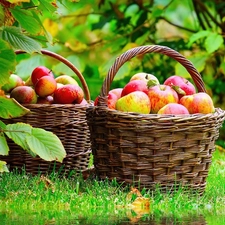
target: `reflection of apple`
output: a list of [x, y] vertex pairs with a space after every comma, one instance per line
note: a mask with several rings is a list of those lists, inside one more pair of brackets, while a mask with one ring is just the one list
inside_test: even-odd
[[35, 68], [32, 72], [31, 76], [31, 80], [34, 86], [36, 83], [41, 77], [46, 76], [50, 76], [54, 78], [54, 76], [51, 70], [44, 66], [39, 66]]
[[131, 80], [133, 81], [129, 81], [124, 87], [121, 93], [121, 97], [122, 97], [132, 92], [137, 91], [141, 91], [146, 93], [147, 95], [148, 91], [148, 90], [146, 82], [142, 80]]
[[150, 99], [151, 103], [151, 113], [158, 113], [159, 109], [160, 109], [164, 106], [169, 103], [178, 103], [178, 96], [177, 92], [167, 85], [157, 85], [150, 88], [149, 87], [148, 95]]
[[80, 104], [82, 101], [84, 97], [84, 93], [81, 87], [77, 85], [73, 84], [67, 84], [63, 86], [56, 89], [53, 96], [54, 98], [54, 103], [61, 104], [72, 104], [72, 103], [76, 104]]
[[199, 113], [207, 114], [208, 113], [213, 113], [215, 110], [214, 105], [212, 99], [208, 94], [203, 92], [199, 92], [192, 95], [188, 95], [184, 96], [180, 99], [179, 103], [185, 106], [188, 110], [190, 114]]
[[149, 114], [151, 109], [151, 104], [148, 95], [141, 91], [134, 91], [124, 96], [117, 100], [116, 105], [116, 110], [117, 110], [125, 112], [134, 112], [144, 114]]
[[118, 99], [122, 96], [121, 95], [123, 88], [115, 88], [111, 90], [110, 89], [109, 93], [112, 93], [116, 95]]
[[44, 76], [40, 78], [36, 83], [34, 87], [36, 93], [41, 97], [43, 97], [53, 94], [54, 92], [57, 88], [57, 84], [54, 78], [50, 76]]
[[[109, 109], [115, 109], [116, 107], [116, 103], [118, 99], [117, 95], [113, 93], [108, 93], [107, 100], [107, 105]], [[97, 96], [94, 102], [94, 105], [97, 106], [98, 102], [98, 98]]]
[[74, 84], [78, 85], [78, 82], [72, 77], [68, 75], [61, 75], [55, 78], [55, 79], [57, 83], [60, 83], [65, 85], [66, 84]]
[[[173, 87], [178, 93], [179, 98], [180, 98], [185, 95], [191, 95], [197, 92], [194, 85], [189, 81], [185, 78], [177, 75], [172, 75], [174, 76], [171, 76], [165, 80], [164, 84]], [[183, 93], [181, 92], [184, 91]]]
[[142, 72], [138, 72], [140, 73], [137, 73], [131, 77], [130, 81], [135, 80], [142, 80], [146, 82], [147, 84], [150, 79], [152, 81], [156, 84], [154, 85], [160, 84], [158, 78], [151, 74], [146, 73]]
[[37, 101], [37, 95], [32, 87], [28, 86], [19, 86], [17, 87], [12, 90], [10, 94], [10, 98], [14, 98], [17, 101], [22, 104], [35, 104]]
[[38, 96], [37, 103], [38, 104], [52, 104], [53, 102], [53, 96], [49, 95], [50, 96], [42, 97]]
[[23, 82], [22, 78], [15, 74], [11, 74], [9, 78], [7, 83], [3, 85], [1, 89], [5, 91], [7, 93], [8, 93], [13, 89], [18, 86], [23, 86], [24, 84], [24, 80]]
[[189, 113], [188, 109], [184, 106], [178, 103], [169, 103], [167, 104], [161, 108], [158, 112], [158, 114], [167, 114], [176, 115], [185, 114], [189, 114]]

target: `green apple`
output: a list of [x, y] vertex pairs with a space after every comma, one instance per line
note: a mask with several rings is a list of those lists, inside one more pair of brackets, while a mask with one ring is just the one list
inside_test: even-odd
[[151, 74], [142, 72], [140, 72], [135, 74], [131, 77], [130, 81], [135, 80], [142, 80], [146, 82], [148, 84], [152, 84], [147, 86], [150, 86], [159, 85], [160, 83], [157, 77]]
[[116, 110], [122, 111], [125, 112], [132, 112], [144, 114], [149, 114], [151, 110], [151, 105], [150, 100], [147, 94], [141, 91], [134, 91], [118, 99], [116, 103]]
[[72, 77], [68, 75], [64, 75], [66, 74], [59, 76], [55, 78], [56, 82], [59, 83], [66, 85], [67, 84], [72, 84], [79, 85], [77, 81]]
[[3, 90], [7, 93], [11, 92], [14, 88], [18, 86], [23, 86], [24, 84], [24, 80], [23, 82], [22, 78], [15, 74], [11, 74], [8, 81], [5, 85], [2, 86], [2, 90]]

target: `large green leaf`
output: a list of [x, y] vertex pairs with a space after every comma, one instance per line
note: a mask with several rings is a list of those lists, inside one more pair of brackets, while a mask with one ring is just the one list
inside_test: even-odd
[[43, 159], [47, 161], [51, 161], [55, 160], [61, 162], [62, 162], [66, 155], [66, 152], [59, 138], [54, 134], [53, 133], [40, 128], [33, 128], [32, 131], [32, 135], [28, 136], [27, 137], [26, 141], [29, 146], [29, 148]]
[[11, 26], [13, 27], [4, 27], [2, 33], [2, 39], [6, 41], [15, 49], [20, 49], [26, 51], [27, 53], [40, 52], [41, 48], [41, 47], [40, 43], [31, 38], [27, 36], [22, 33], [20, 28], [15, 27]]
[[8, 43], [0, 39], [0, 76], [0, 87], [4, 85], [8, 81], [10, 74], [11, 73], [15, 70], [16, 64], [16, 56], [14, 52], [10, 47]]
[[210, 31], [203, 30], [205, 31], [200, 31], [192, 35], [189, 39], [188, 45], [189, 47], [195, 42], [200, 39], [204, 37], [207, 37], [209, 35]]
[[216, 33], [210, 33], [207, 37], [204, 43], [205, 45], [205, 47], [208, 53], [210, 53], [214, 52], [220, 48], [221, 45], [222, 47], [223, 41], [224, 43], [222, 35], [220, 35]]
[[32, 10], [24, 9], [18, 8], [20, 7], [15, 7], [10, 9], [11, 12], [14, 17], [24, 29], [28, 32], [32, 34], [38, 34], [40, 33], [42, 29], [42, 25], [34, 16], [32, 12]]
[[0, 161], [0, 173], [5, 172], [9, 172], [8, 167], [7, 169], [6, 162], [4, 161]]
[[6, 129], [5, 134], [11, 139], [18, 145], [22, 147], [23, 149], [28, 151], [29, 153], [30, 151], [28, 144], [27, 146], [26, 140], [27, 136], [31, 136], [32, 130], [32, 126], [31, 126], [28, 124], [17, 122], [19, 123], [11, 124], [6, 125]]
[[2, 96], [0, 96], [0, 118], [8, 119], [11, 118], [19, 117], [24, 115], [28, 113], [30, 110], [21, 105], [14, 99], [9, 98]]
[[3, 132], [4, 131], [0, 131], [0, 155], [8, 155], [9, 151], [9, 149], [6, 138]]

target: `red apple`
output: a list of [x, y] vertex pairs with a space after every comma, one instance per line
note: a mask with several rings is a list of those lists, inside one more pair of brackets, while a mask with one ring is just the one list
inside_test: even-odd
[[151, 105], [150, 100], [147, 94], [141, 91], [134, 91], [124, 96], [117, 100], [116, 105], [116, 110], [122, 111], [125, 112], [131, 112], [145, 114], [149, 114], [151, 109]]
[[137, 91], [141, 91], [147, 94], [148, 92], [148, 88], [146, 82], [142, 80], [131, 80], [133, 81], [129, 81], [124, 87], [121, 93], [121, 97], [122, 97], [132, 92]]
[[34, 89], [32, 87], [28, 86], [19, 86], [15, 88], [11, 91], [10, 96], [10, 98], [14, 98], [17, 101], [22, 104], [33, 104], [37, 103], [37, 94], [36, 94]]
[[37, 103], [38, 104], [52, 104], [53, 102], [53, 96], [49, 95], [50, 96], [42, 97], [38, 96]]
[[188, 109], [184, 106], [178, 103], [169, 103], [167, 104], [161, 108], [158, 112], [158, 114], [167, 114], [176, 115], [185, 114], [189, 114], [189, 113]]
[[36, 83], [41, 77], [46, 76], [50, 76], [54, 78], [54, 76], [51, 70], [44, 66], [39, 66], [35, 68], [32, 72], [31, 76], [31, 80], [34, 86]]
[[68, 84], [58, 88], [54, 93], [53, 98], [54, 96], [54, 103], [61, 104], [72, 104], [72, 103], [76, 104], [80, 104], [82, 101], [84, 97], [84, 93], [80, 86], [72, 84]]
[[150, 80], [155, 83], [155, 85], [161, 84], [160, 83], [158, 79], [158, 78], [151, 74], [142, 72], [140, 72], [135, 74], [131, 77], [130, 81], [135, 80], [142, 80], [146, 82], [147, 84]]
[[178, 103], [179, 100], [177, 92], [167, 85], [157, 85], [150, 88], [149, 89], [148, 94], [151, 104], [151, 113], [158, 113], [159, 109], [160, 109], [164, 106], [169, 103]]
[[192, 95], [188, 95], [184, 96], [180, 99], [179, 103], [185, 106], [188, 110], [190, 114], [199, 113], [207, 114], [208, 113], [213, 113], [215, 110], [214, 105], [212, 99], [208, 94], [203, 92], [199, 92]]
[[197, 92], [194, 85], [189, 81], [185, 78], [177, 75], [173, 75], [166, 79], [164, 83], [166, 85], [168, 85], [174, 88], [178, 93], [179, 98], [180, 98], [185, 95], [191, 95]]
[[44, 76], [40, 78], [36, 83], [34, 87], [36, 93], [41, 97], [45, 97], [54, 93], [57, 88], [57, 84], [54, 78], [50, 76]]
[[[108, 108], [111, 109], [115, 109], [116, 107], [116, 103], [118, 99], [117, 95], [113, 93], [108, 93], [107, 104]], [[98, 98], [97, 96], [94, 102], [94, 105], [97, 106], [98, 102]]]
[[55, 79], [57, 83], [60, 83], [65, 85], [66, 84], [75, 84], [79, 86], [78, 82], [72, 77], [68, 75], [61, 75], [55, 78]]
[[116, 95], [118, 99], [122, 96], [121, 95], [123, 88], [115, 88], [111, 90], [110, 89], [109, 93], [112, 93]]
[[7, 83], [2, 86], [2, 90], [3, 90], [7, 93], [9, 93], [13, 89], [18, 86], [23, 86], [24, 84], [24, 80], [23, 82], [22, 78], [15, 74], [11, 74], [9, 78]]

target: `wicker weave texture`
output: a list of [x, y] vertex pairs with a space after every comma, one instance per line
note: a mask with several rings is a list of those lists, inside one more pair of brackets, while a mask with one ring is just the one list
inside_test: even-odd
[[[0, 156], [0, 160], [5, 160], [11, 169], [17, 168], [20, 170], [25, 167], [26, 172], [34, 174], [40, 173], [52, 172], [53, 170], [58, 171], [62, 171], [66, 173], [72, 170], [82, 171], [88, 168], [91, 151], [90, 133], [86, 118], [86, 109], [90, 104], [86, 105], [66, 104], [26, 104], [28, 105], [23, 105], [31, 111], [23, 117], [4, 120], [1, 120], [7, 124], [18, 122], [28, 123], [34, 127], [42, 128], [55, 134], [56, 134], [61, 141], [67, 153], [66, 157], [63, 161], [63, 163], [53, 162], [48, 162], [43, 160], [38, 157], [33, 158], [20, 147], [13, 142], [12, 140], [8, 139], [8, 144], [10, 149], [9, 156]], [[55, 53], [46, 50], [42, 50], [43, 54], [54, 58], [62, 62], [74, 71], [80, 80], [87, 100], [90, 101], [90, 95], [88, 87], [83, 76], [73, 64], [61, 56]], [[18, 51], [17, 54], [22, 54], [22, 51]]]
[[115, 110], [108, 109], [106, 105], [107, 94], [112, 81], [116, 73], [125, 62], [140, 53], [159, 52], [175, 58], [187, 67], [199, 91], [204, 91], [205, 87], [200, 75], [191, 63], [178, 53], [166, 47], [154, 46], [142, 46], [130, 50], [118, 57], [112, 66], [103, 84], [98, 105], [87, 108], [87, 119], [91, 134], [92, 150], [94, 157], [94, 163], [98, 176], [103, 179], [115, 179], [119, 182], [152, 189], [159, 185], [162, 190], [173, 190], [181, 185], [186, 186], [201, 193], [204, 191], [209, 168], [210, 167], [212, 154], [215, 149], [215, 141], [219, 135], [219, 130], [223, 123], [225, 116], [225, 112], [221, 109], [217, 108], [215, 113], [211, 114], [175, 115], [140, 114], [134, 113], [127, 113]]

